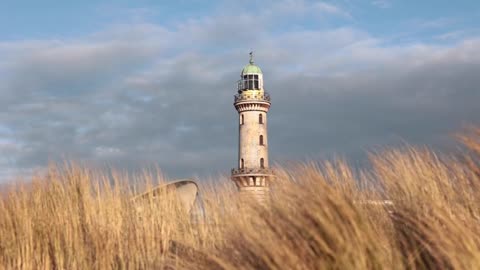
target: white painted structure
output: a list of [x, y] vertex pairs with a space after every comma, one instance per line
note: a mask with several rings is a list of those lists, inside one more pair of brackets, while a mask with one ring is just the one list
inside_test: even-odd
[[137, 211], [142, 212], [145, 203], [149, 203], [153, 201], [165, 199], [168, 193], [173, 192], [186, 211], [190, 213], [198, 196], [198, 186], [196, 182], [191, 179], [183, 179], [179, 180], [175, 180], [171, 182], [160, 185], [149, 190], [141, 194], [134, 196], [131, 200], [135, 203], [137, 207]]
[[273, 172], [269, 168], [268, 146], [267, 125], [267, 114], [271, 104], [269, 95], [264, 89], [263, 73], [259, 67], [254, 64], [253, 57], [253, 53], [250, 53], [250, 63], [244, 67], [241, 74], [241, 78], [238, 82], [238, 93], [234, 99], [234, 105], [239, 114], [238, 120], [239, 126], [238, 168], [232, 170], [232, 178], [241, 193], [245, 195], [253, 196], [262, 202], [266, 200], [269, 190], [271, 180], [273, 180]]

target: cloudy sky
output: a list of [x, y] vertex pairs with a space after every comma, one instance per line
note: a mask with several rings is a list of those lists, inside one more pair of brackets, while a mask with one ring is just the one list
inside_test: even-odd
[[237, 1], [148, 1], [144, 0], [76, 1], [54, 1], [0, 0], [0, 182], [41, 169], [50, 162], [67, 159], [114, 166], [134, 171], [149, 165], [157, 165], [172, 178], [226, 173], [237, 163], [237, 114], [232, 104], [240, 71], [248, 61], [248, 52], [254, 49], [257, 63], [264, 71], [266, 89], [272, 95], [272, 107], [269, 114], [269, 143], [271, 160], [279, 162], [326, 157], [336, 154], [361, 159], [364, 151], [380, 146], [393, 145], [406, 141], [413, 144], [447, 145], [451, 134], [467, 123], [480, 123], [480, 1], [452, 0], [348, 0], [326, 1], [290, 0]]

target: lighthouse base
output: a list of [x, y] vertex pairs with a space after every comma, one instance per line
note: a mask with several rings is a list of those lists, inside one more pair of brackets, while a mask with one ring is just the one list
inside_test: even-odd
[[251, 200], [253, 199], [257, 201], [262, 204], [267, 204], [270, 200], [270, 184], [274, 177], [273, 171], [269, 169], [265, 168], [257, 168], [255, 169], [233, 169], [231, 179], [236, 185], [240, 194], [243, 199]]

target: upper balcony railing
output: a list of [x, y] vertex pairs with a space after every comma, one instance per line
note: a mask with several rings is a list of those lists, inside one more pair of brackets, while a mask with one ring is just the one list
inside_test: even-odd
[[261, 101], [270, 102], [271, 100], [269, 93], [265, 92], [261, 93], [253, 93], [249, 94], [243, 93], [234, 95], [234, 102], [247, 101], [252, 100], [256, 100]]
[[246, 174], [259, 175], [274, 175], [274, 171], [272, 169], [268, 168], [239, 168], [237, 169], [232, 169], [231, 171], [232, 175], [242, 175]]

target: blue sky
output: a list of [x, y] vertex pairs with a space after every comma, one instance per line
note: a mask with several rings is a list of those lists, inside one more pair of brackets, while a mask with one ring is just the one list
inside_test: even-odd
[[350, 0], [328, 1], [288, 0], [244, 1], [18, 1], [0, 1], [0, 175], [0, 181], [42, 170], [49, 162], [70, 159], [96, 164], [108, 164], [134, 171], [147, 165], [156, 164], [172, 177], [225, 173], [236, 164], [237, 138], [236, 113], [231, 103], [239, 71], [248, 60], [248, 51], [255, 50], [257, 62], [264, 70], [266, 87], [273, 99], [269, 120], [269, 137], [271, 160], [282, 163], [289, 160], [320, 159], [337, 154], [346, 156], [355, 161], [363, 159], [365, 150], [402, 143], [427, 144], [441, 148], [452, 144], [451, 135], [467, 123], [478, 123], [476, 116], [480, 114], [479, 74], [480, 70], [480, 3], [476, 1], [407, 1], [385, 0], [354, 1]]
[[[18, 1], [1, 1], [0, 6], [0, 35], [3, 40], [20, 40], [25, 39], [73, 37], [90, 33], [112, 24], [147, 22], [165, 25], [173, 25], [177, 22], [184, 20], [207, 17], [221, 13], [232, 14], [239, 12], [249, 12], [256, 13], [260, 10], [268, 10], [272, 1], [259, 1], [260, 3], [249, 1], [239, 4], [232, 1], [114, 1], [58, 1], [48, 0], [39, 2], [20, 0]], [[355, 1], [341, 0], [339, 1], [323, 1], [323, 3], [336, 7], [349, 15], [330, 18], [326, 20], [317, 20], [310, 18], [299, 20], [299, 24], [291, 25], [289, 19], [279, 20], [278, 25], [308, 29], [317, 29], [345, 25], [354, 26], [366, 30], [372, 34], [391, 38], [395, 41], [402, 38], [406, 41], [427, 40], [452, 32], [463, 31], [477, 31], [478, 23], [476, 19], [480, 14], [480, 2], [473, 0], [452, 1], [444, 0], [431, 1], [395, 0], [375, 0]], [[309, 1], [313, 3], [322, 1]]]

